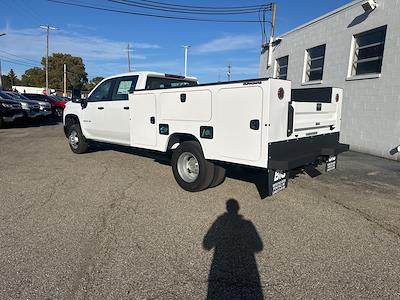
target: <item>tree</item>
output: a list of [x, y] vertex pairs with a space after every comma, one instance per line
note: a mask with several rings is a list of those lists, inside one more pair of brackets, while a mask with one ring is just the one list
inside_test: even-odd
[[19, 82], [17, 81], [19, 81], [13, 69], [11, 68], [7, 76], [8, 76], [11, 86], [17, 85]]
[[41, 68], [35, 67], [27, 70], [26, 70], [21, 79], [22, 85], [30, 86], [43, 87], [45, 86], [45, 71]]
[[[49, 88], [63, 90], [64, 66], [65, 63], [67, 66], [67, 89], [70, 90], [74, 88], [82, 89], [83, 85], [88, 82], [87, 75], [82, 58], [73, 56], [69, 54], [55, 53], [49, 56]], [[45, 87], [45, 58], [43, 57], [41, 61], [43, 68], [34, 68], [28, 69], [22, 77], [22, 83], [25, 85], [32, 86]]]
[[104, 77], [96, 76], [98, 77], [91, 78], [93, 79], [89, 81], [89, 82], [84, 85], [83, 90], [87, 91], [91, 91], [98, 83], [104, 79]]
[[[67, 66], [67, 89], [72, 90], [70, 89], [74, 88], [82, 89], [83, 85], [88, 82], [87, 75], [85, 70], [85, 66], [81, 57], [75, 57], [69, 54], [57, 53], [53, 53], [49, 58], [49, 87], [56, 89], [63, 89], [63, 80], [64, 64], [68, 65]], [[42, 58], [42, 64], [45, 65], [45, 58]]]

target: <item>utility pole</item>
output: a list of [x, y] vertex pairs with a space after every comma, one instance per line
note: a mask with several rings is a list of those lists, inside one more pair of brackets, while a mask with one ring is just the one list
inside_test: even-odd
[[67, 66], [64, 62], [64, 73], [63, 84], [64, 82], [63, 86], [64, 88], [63, 95], [65, 97], [67, 97], [67, 86], [66, 88], [67, 82]]
[[181, 47], [185, 48], [184, 49], [184, 75], [186, 78], [187, 74], [187, 70], [188, 56], [188, 49], [192, 46], [188, 45], [186, 45]]
[[[3, 89], [2, 78], [1, 62], [1, 61], [0, 59], [0, 91]], [[1, 33], [0, 36], [2, 36], [6, 35], [6, 33]]]
[[230, 62], [228, 65], [228, 67], [227, 76], [229, 82], [231, 79], [231, 71], [232, 67]]
[[46, 94], [49, 94], [48, 89], [49, 89], [49, 85], [48, 83], [49, 79], [48, 72], [48, 64], [49, 46], [49, 32], [50, 30], [54, 30], [58, 29], [54, 27], [47, 24], [48, 25], [42, 25], [39, 27], [46, 30], [46, 65], [45, 69], [46, 73]]
[[1, 63], [1, 59], [0, 62], [0, 91], [3, 90], [2, 77], [2, 72]]
[[271, 26], [269, 42], [268, 58], [267, 65], [269, 68], [272, 64], [272, 52], [273, 42], [275, 34], [275, 28], [276, 18], [277, 6], [275, 2], [273, 2], [271, 7], [272, 15], [271, 22]]
[[131, 59], [130, 52], [132, 49], [131, 50], [129, 42], [127, 46], [128, 62], [128, 71], [131, 72]]

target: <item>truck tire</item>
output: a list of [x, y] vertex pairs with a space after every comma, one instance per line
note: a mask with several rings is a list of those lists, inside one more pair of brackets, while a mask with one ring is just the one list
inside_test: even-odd
[[2, 128], [4, 124], [3, 119], [2, 115], [1, 117], [0, 115], [0, 128]]
[[222, 184], [225, 179], [226, 175], [226, 170], [224, 167], [217, 165], [215, 165], [214, 170], [214, 176], [209, 188], [213, 188], [221, 184]]
[[88, 148], [88, 142], [82, 133], [80, 126], [78, 124], [74, 124], [69, 128], [68, 133], [68, 139], [69, 145], [72, 151], [77, 154], [81, 154], [87, 152]]
[[200, 144], [195, 141], [187, 141], [182, 143], [173, 151], [171, 163], [172, 165], [172, 170], [175, 178], [180, 187], [189, 192], [196, 192], [201, 191], [209, 187], [214, 177], [214, 165], [212, 162], [205, 160]]

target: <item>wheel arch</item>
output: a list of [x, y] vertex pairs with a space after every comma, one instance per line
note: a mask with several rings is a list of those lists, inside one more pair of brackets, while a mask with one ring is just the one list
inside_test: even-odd
[[67, 114], [64, 118], [65, 121], [64, 126], [64, 131], [66, 138], [68, 135], [68, 130], [72, 125], [77, 124], [80, 126], [80, 124], [79, 117], [77, 115], [73, 114]]
[[166, 151], [170, 151], [176, 149], [179, 145], [180, 144], [187, 141], [194, 141], [198, 142], [204, 154], [204, 149], [202, 144], [199, 139], [195, 136], [191, 134], [185, 133], [173, 133], [169, 138], [167, 145]]

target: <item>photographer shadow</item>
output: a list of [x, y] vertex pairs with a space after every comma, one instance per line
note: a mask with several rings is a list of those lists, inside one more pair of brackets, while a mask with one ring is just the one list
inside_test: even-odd
[[263, 250], [263, 243], [255, 227], [252, 222], [243, 218], [238, 212], [240, 208], [238, 202], [234, 199], [229, 199], [226, 203], [226, 212], [217, 218], [208, 231], [203, 240], [203, 248], [208, 251], [214, 249], [214, 255], [208, 278], [208, 286], [207, 299], [264, 299], [255, 254]]

